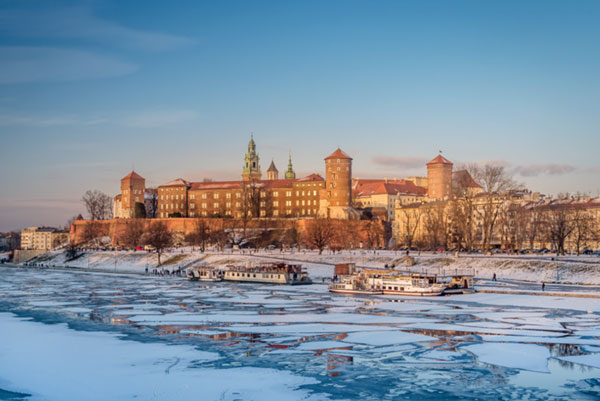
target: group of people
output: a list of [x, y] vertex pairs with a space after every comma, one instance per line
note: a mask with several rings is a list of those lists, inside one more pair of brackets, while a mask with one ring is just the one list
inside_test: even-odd
[[[157, 276], [185, 276], [185, 271], [179, 270], [171, 271], [167, 269], [161, 268], [162, 269], [154, 268], [150, 274]], [[149, 275], [149, 270], [146, 266], [145, 273]]]

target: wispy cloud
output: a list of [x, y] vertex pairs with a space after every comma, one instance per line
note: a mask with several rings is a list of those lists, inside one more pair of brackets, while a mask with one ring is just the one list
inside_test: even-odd
[[132, 115], [124, 120], [125, 125], [133, 127], [141, 127], [146, 128], [161, 127], [171, 125], [196, 119], [198, 115], [197, 111], [189, 110], [156, 110], [152, 111], [146, 111]]
[[105, 125], [109, 124], [119, 126], [148, 128], [172, 125], [196, 119], [198, 115], [197, 111], [189, 110], [148, 110], [144, 111], [137, 111], [127, 115], [120, 114], [114, 115], [95, 116], [77, 115], [38, 115], [12, 114], [5, 112], [0, 114], [0, 126], [50, 127], [57, 126], [72, 126], [77, 125], [82, 126]]
[[79, 42], [83, 41], [119, 47], [149, 51], [163, 51], [192, 45], [195, 40], [182, 36], [131, 28], [94, 16], [91, 7], [79, 6], [80, 7], [62, 8], [50, 7], [49, 8], [0, 10], [0, 32], [10, 36], [63, 39], [72, 39]]
[[428, 161], [428, 159], [419, 157], [404, 157], [382, 156], [376, 156], [371, 160], [376, 164], [382, 166], [399, 168], [410, 169], [423, 168]]
[[533, 164], [517, 166], [513, 169], [514, 173], [524, 177], [534, 177], [542, 175], [562, 175], [570, 173], [576, 170], [576, 167], [572, 165], [566, 164], [544, 163], [546, 164]]
[[137, 70], [138, 66], [115, 58], [86, 51], [66, 48], [30, 46], [0, 46], [0, 84], [13, 84], [44, 81], [71, 81], [127, 75]]

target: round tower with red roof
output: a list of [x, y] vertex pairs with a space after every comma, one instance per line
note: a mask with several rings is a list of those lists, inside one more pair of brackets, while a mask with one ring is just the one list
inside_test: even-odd
[[326, 187], [321, 194], [321, 200], [320, 215], [326, 217], [346, 219], [353, 218], [357, 212], [352, 208], [352, 158], [339, 148], [325, 159], [326, 175]]
[[441, 153], [427, 164], [428, 190], [428, 197], [432, 199], [440, 199], [449, 198], [452, 193], [452, 179], [453, 163], [442, 156]]

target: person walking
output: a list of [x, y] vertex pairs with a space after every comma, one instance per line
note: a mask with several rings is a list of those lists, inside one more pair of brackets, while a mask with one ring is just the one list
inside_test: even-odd
[[542, 282], [542, 291], [545, 291], [545, 284], [546, 283]]

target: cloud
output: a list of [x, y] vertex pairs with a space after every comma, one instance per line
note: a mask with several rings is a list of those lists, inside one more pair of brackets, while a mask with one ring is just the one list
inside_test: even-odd
[[196, 119], [198, 115], [198, 113], [192, 110], [155, 110], [153, 111], [146, 111], [132, 115], [124, 119], [124, 124], [131, 127], [137, 127], [150, 128], [167, 126]]
[[71, 81], [127, 75], [136, 71], [139, 66], [110, 57], [82, 50], [52, 47], [28, 46], [0, 46], [0, 84], [14, 84], [30, 82], [53, 81]]
[[548, 163], [544, 164], [531, 164], [527, 165], [517, 166], [513, 169], [514, 173], [520, 175], [524, 177], [535, 177], [541, 175], [562, 175], [570, 173], [576, 170], [576, 167], [568, 164], [561, 164]]
[[371, 160], [376, 164], [388, 167], [394, 167], [408, 169], [424, 168], [426, 164], [429, 160], [425, 158], [413, 157], [403, 157], [381, 156], [376, 156]]
[[164, 33], [147, 31], [128, 27], [94, 16], [90, 7], [81, 6], [68, 8], [56, 8], [16, 9], [0, 11], [0, 31], [7, 35], [22, 37], [30, 37], [64, 39], [70, 39], [126, 48], [150, 51], [163, 51], [191, 45], [196, 42], [190, 38]]

